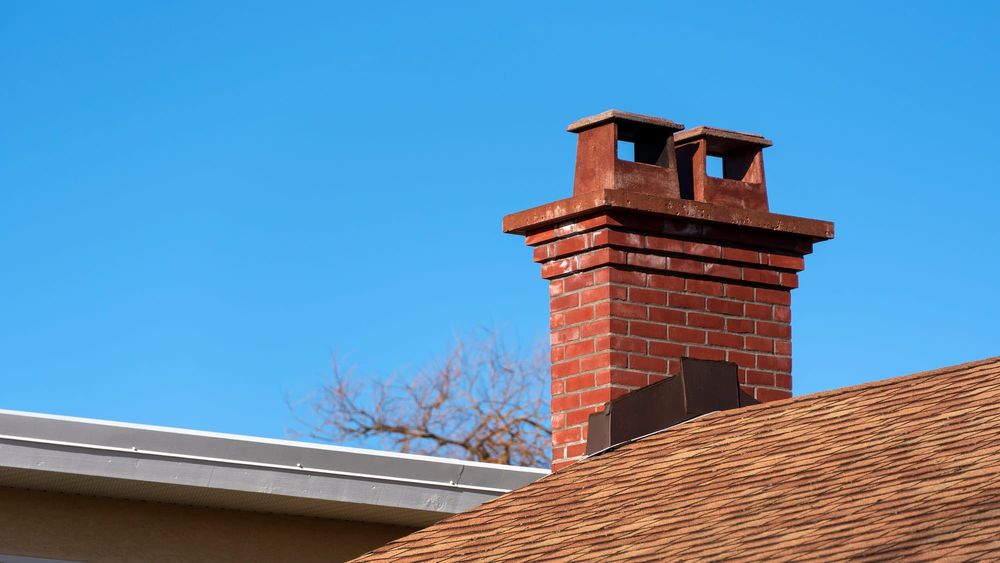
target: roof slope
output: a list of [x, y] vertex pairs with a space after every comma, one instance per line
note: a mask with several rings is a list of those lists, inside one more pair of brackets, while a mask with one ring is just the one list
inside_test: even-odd
[[573, 465], [525, 487], [405, 537], [358, 559], [363, 561], [558, 560], [798, 559], [887, 558], [975, 558], [988, 552], [1000, 554], [1000, 357], [950, 368], [740, 409], [713, 413]]

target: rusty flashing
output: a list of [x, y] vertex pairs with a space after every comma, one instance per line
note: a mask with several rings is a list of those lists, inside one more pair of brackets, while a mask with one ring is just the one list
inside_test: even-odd
[[624, 210], [657, 215], [666, 218], [682, 218], [705, 222], [740, 226], [804, 237], [815, 242], [832, 239], [834, 235], [834, 226], [831, 222], [765, 212], [726, 207], [695, 201], [613, 189], [605, 189], [581, 194], [508, 215], [503, 218], [503, 230], [507, 233], [527, 235], [544, 228], [588, 214], [610, 210]]
[[667, 119], [611, 109], [598, 114], [582, 118], [570, 124], [567, 128], [568, 132], [577, 133], [611, 121], [625, 122], [666, 128], [678, 131], [685, 129], [683, 125]]

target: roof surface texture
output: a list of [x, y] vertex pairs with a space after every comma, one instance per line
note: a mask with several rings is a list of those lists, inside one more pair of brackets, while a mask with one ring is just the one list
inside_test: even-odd
[[405, 537], [360, 558], [364, 561], [553, 560], [814, 559], [973, 559], [1000, 553], [1000, 357], [982, 361], [823, 393], [706, 415], [573, 465], [525, 487]]

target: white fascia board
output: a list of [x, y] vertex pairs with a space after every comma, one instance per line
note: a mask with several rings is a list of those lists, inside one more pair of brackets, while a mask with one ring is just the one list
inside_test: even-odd
[[[295, 514], [296, 498], [315, 508], [315, 501], [344, 504], [343, 512], [332, 505], [329, 514], [370, 519], [374, 513], [381, 522], [411, 525], [461, 512], [550, 473], [545, 470], [309, 443], [12, 411], [0, 410], [0, 470], [32, 471], [31, 483], [45, 483], [45, 474], [51, 474], [54, 485], [73, 475], [83, 478], [156, 485], [162, 501], [163, 486], [177, 487], [179, 503], [191, 496], [181, 490], [188, 487], [253, 495], [273, 495], [282, 499], [278, 504], [265, 502], [273, 512], [278, 505]], [[135, 495], [136, 487], [129, 487], [128, 499]]]

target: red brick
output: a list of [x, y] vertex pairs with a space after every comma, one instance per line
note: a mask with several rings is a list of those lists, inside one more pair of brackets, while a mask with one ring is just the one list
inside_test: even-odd
[[741, 267], [725, 264], [709, 263], [705, 265], [705, 275], [713, 277], [737, 280], [741, 280]]
[[643, 287], [646, 285], [646, 279], [647, 275], [645, 273], [627, 270], [623, 270], [616, 268], [608, 268], [609, 281], [613, 283], [618, 283]]
[[613, 353], [605, 352], [595, 354], [580, 359], [580, 372], [586, 372], [609, 367]]
[[751, 268], [743, 268], [743, 274], [742, 279], [748, 282], [772, 285], [779, 285], [781, 277], [780, 273], [772, 270], [766, 270]]
[[580, 393], [581, 406], [601, 405], [612, 399], [611, 387], [604, 387]]
[[665, 373], [667, 366], [666, 360], [659, 358], [642, 355], [629, 355], [629, 369], [647, 371], [657, 373]]
[[685, 289], [690, 292], [698, 293], [707, 295], [718, 296], [722, 296], [724, 293], [724, 287], [722, 283], [702, 280], [688, 279], [686, 282]]
[[759, 401], [766, 402], [791, 398], [791, 392], [777, 389], [757, 388], [755, 390], [755, 396]]
[[667, 332], [666, 326], [662, 324], [636, 321], [631, 321], [629, 324], [629, 335], [650, 338], [655, 338], [662, 339], [666, 338]]
[[552, 377], [562, 377], [575, 374], [579, 372], [579, 361], [575, 359], [551, 365], [551, 373]]
[[753, 321], [742, 319], [737, 319], [731, 318], [727, 320], [726, 326], [727, 331], [735, 333], [752, 333], [754, 330], [754, 325]]
[[610, 345], [612, 350], [619, 351], [643, 353], [647, 352], [647, 343], [645, 340], [638, 338], [627, 337], [619, 335], [612, 335], [610, 338]]
[[694, 295], [675, 293], [670, 293], [668, 297], [668, 304], [672, 307], [678, 307], [695, 310], [706, 310], [706, 298]]
[[791, 390], [792, 386], [791, 376], [788, 374], [775, 374], [775, 386], [783, 389], [787, 389]]
[[645, 236], [645, 246], [649, 249], [664, 252], [670, 252], [679, 253], [683, 252], [683, 245], [682, 241], [663, 237], [651, 236]]
[[644, 320], [648, 318], [648, 309], [646, 306], [623, 302], [611, 302], [610, 313], [614, 316], [623, 317], [633, 319], [640, 319]]
[[609, 367], [628, 367], [628, 358], [629, 354], [621, 351], [608, 351], [608, 361], [607, 363]]
[[627, 290], [624, 286], [607, 284], [583, 290], [580, 293], [580, 300], [581, 304], [610, 299], [626, 299], [627, 295]]
[[790, 307], [784, 306], [774, 306], [773, 310], [774, 320], [778, 321], [789, 322], [791, 321], [791, 311]]
[[609, 249], [611, 248], [603, 248], [597, 250], [576, 256], [577, 268], [583, 270], [592, 268], [612, 263], [625, 263], [625, 253], [620, 251]]
[[595, 277], [593, 272], [585, 272], [563, 279], [565, 293], [566, 292], [572, 292], [587, 287], [593, 286], [595, 282]]
[[565, 277], [564, 279], [552, 280], [549, 286], [549, 292], [551, 298], [564, 293]]
[[586, 237], [580, 236], [560, 240], [555, 245], [555, 252], [550, 252], [550, 256], [558, 257], [581, 252], [589, 247]]
[[558, 311], [579, 306], [579, 294], [569, 294], [550, 299], [550, 311]]
[[581, 440], [582, 436], [581, 427], [577, 426], [555, 431], [552, 434], [552, 443], [556, 445], [560, 445]]
[[664, 342], [654, 342], [649, 342], [649, 354], [654, 356], [665, 357], [680, 357], [684, 356], [685, 348], [683, 345]]
[[623, 327], [627, 331], [627, 321], [623, 321], [619, 319], [602, 319], [595, 321], [589, 322], [578, 327], [582, 338], [592, 337], [601, 334], [607, 334], [613, 332], [622, 332], [616, 329], [616, 327]]
[[767, 320], [772, 320], [772, 305], [749, 303], [745, 307], [745, 316], [753, 318]]
[[553, 346], [550, 350], [550, 362], [554, 364], [563, 361], [565, 358], [565, 352], [563, 346]]
[[676, 326], [670, 326], [668, 332], [670, 340], [699, 344], [703, 344], [706, 340], [706, 335], [705, 331]]
[[725, 318], [717, 315], [692, 312], [687, 315], [687, 324], [691, 326], [719, 330], [723, 329], [725, 326]]
[[639, 372], [623, 370], [616, 370], [612, 373], [614, 384], [635, 388], [640, 388], [648, 385], [648, 374]]
[[733, 284], [726, 284], [725, 291], [726, 297], [743, 300], [754, 300], [754, 289], [751, 287]]
[[[586, 452], [586, 443], [581, 443], [577, 444], [570, 444], [566, 446], [565, 452], [565, 457], [571, 458], [575, 459], [583, 456]], [[561, 467], [555, 467], [554, 465], [553, 470], [559, 469]]]
[[560, 429], [565, 427], [567, 422], [567, 415], [564, 413], [553, 413], [550, 418], [551, 420], [551, 426], [553, 430]]
[[677, 291], [682, 291], [685, 286], [685, 280], [682, 278], [670, 275], [662, 275], [650, 274], [647, 281], [647, 284], [650, 288], [665, 289]]
[[703, 275], [705, 272], [705, 263], [699, 261], [682, 258], [676, 258], [673, 257], [669, 258], [667, 267], [672, 271], [698, 275]]
[[797, 274], [791, 273], [780, 273], [780, 278], [779, 285], [789, 288], [795, 288], [799, 287], [799, 283]]
[[566, 392], [573, 392], [594, 387], [595, 385], [595, 379], [593, 373], [589, 374], [585, 374], [569, 377], [565, 379]]
[[726, 352], [722, 350], [710, 348], [705, 348], [694, 346], [690, 346], [688, 349], [688, 356], [694, 358], [699, 359], [721, 361], [725, 360]]
[[563, 394], [565, 390], [565, 385], [564, 380], [555, 380], [550, 383], [550, 392], [552, 396], [555, 396]]
[[542, 264], [541, 273], [543, 278], [548, 279], [560, 276], [568, 273], [573, 270], [573, 265], [571, 261], [567, 259], [562, 260], [553, 261]]
[[755, 288], [755, 298], [757, 301], [782, 305], [790, 305], [791, 297], [790, 292], [786, 290], [779, 290], [760, 288]]
[[540, 243], [545, 242], [555, 237], [554, 230], [550, 228], [527, 235], [525, 239], [526, 246], [534, 246]]
[[744, 303], [729, 300], [709, 298], [707, 302], [707, 310], [714, 312], [729, 315], [739, 316], [743, 315], [744, 307]]
[[727, 350], [726, 355], [726, 360], [735, 363], [744, 368], [754, 368], [756, 365], [756, 356], [753, 354], [745, 352], [733, 350]]
[[572, 309], [565, 312], [565, 324], [570, 325], [579, 323], [589, 321], [595, 318], [594, 307], [579, 307], [581, 308]]
[[742, 349], [744, 345], [744, 337], [736, 334], [729, 333], [709, 332], [707, 341], [709, 345], [725, 347], [729, 348]]
[[578, 340], [580, 337], [580, 331], [578, 327], [573, 327], [550, 332], [550, 344], [553, 345], [562, 344], [572, 340]]
[[550, 254], [554, 251], [554, 244], [550, 244], [548, 245], [544, 245], [534, 248], [532, 253], [533, 261], [538, 262], [542, 262], [549, 258]]
[[773, 353], [774, 349], [774, 340], [767, 338], [763, 338], [755, 336], [747, 336], [745, 340], [747, 349], [762, 352]]
[[773, 254], [769, 254], [767, 262], [770, 265], [779, 268], [800, 271], [804, 269], [804, 261], [803, 257], [797, 256], [789, 256]]
[[667, 292], [659, 290], [648, 289], [632, 287], [628, 291], [628, 301], [634, 303], [644, 303], [658, 305], [665, 305], [667, 302]]
[[568, 394], [566, 395], [556, 396], [552, 398], [551, 405], [552, 412], [559, 412], [571, 410], [579, 407], [581, 398], [580, 394]]
[[666, 268], [668, 258], [661, 256], [643, 253], [629, 252], [627, 258], [627, 264], [640, 268], [645, 268], [657, 270], [662, 270]]
[[785, 355], [790, 356], [792, 351], [792, 346], [790, 340], [776, 340], [774, 347], [774, 353], [781, 355]]
[[759, 263], [760, 256], [759, 252], [729, 247], [723, 247], [722, 252], [722, 257], [727, 260], [751, 263], [755, 264]]
[[608, 242], [613, 245], [624, 246], [639, 249], [643, 248], [643, 241], [641, 235], [634, 233], [628, 233], [617, 231], [608, 231]]
[[584, 424], [588, 422], [589, 416], [595, 412], [598, 412], [598, 409], [592, 406], [588, 406], [583, 408], [566, 413], [566, 425], [573, 426]]
[[759, 335], [780, 338], [791, 338], [791, 329], [790, 324], [766, 322], [756, 322], [756, 333]]
[[695, 242], [685, 241], [683, 247], [683, 251], [687, 254], [704, 257], [715, 258], [721, 258], [721, 248], [717, 245]]
[[578, 357], [584, 355], [595, 353], [595, 344], [594, 340], [583, 340], [570, 343], [566, 345], [565, 349], [566, 359]]
[[764, 369], [778, 371], [790, 372], [792, 365], [791, 358], [785, 357], [779, 357], [767, 355], [759, 355], [757, 359], [757, 364], [759, 368]]
[[650, 307], [648, 311], [648, 317], [650, 321], [672, 324], [686, 324], [687, 313], [682, 310], [664, 308]]
[[774, 374], [770, 372], [755, 370], [747, 370], [746, 377], [746, 383], [753, 385], [761, 385], [774, 386]]

